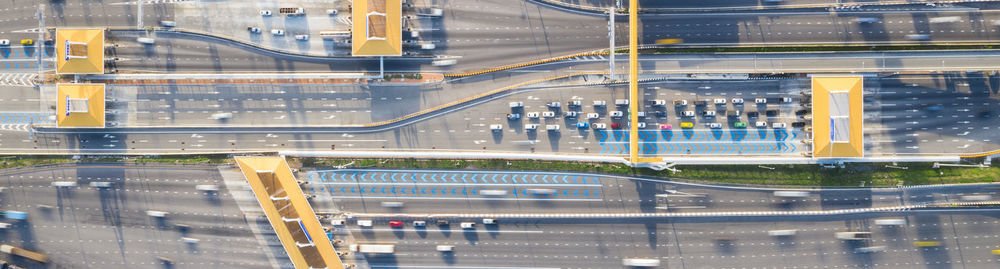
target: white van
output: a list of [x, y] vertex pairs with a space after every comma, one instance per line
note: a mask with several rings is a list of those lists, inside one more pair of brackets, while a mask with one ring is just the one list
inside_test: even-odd
[[452, 245], [437, 245], [436, 248], [437, 251], [444, 252], [451, 252], [454, 250], [454, 246]]
[[809, 196], [809, 192], [801, 191], [775, 191], [774, 190], [773, 195], [777, 197], [787, 197], [802, 198], [807, 197]]
[[875, 224], [881, 226], [901, 226], [906, 225], [906, 220], [904, 219], [899, 218], [897, 219], [881, 219], [875, 220]]
[[155, 40], [153, 38], [143, 37], [139, 37], [138, 39], [137, 37], [137, 42], [144, 44], [154, 44]]
[[216, 120], [227, 119], [232, 118], [233, 114], [231, 113], [225, 112], [227, 113], [215, 113], [211, 115], [211, 118]]
[[205, 185], [196, 185], [196, 190], [201, 191], [217, 191], [219, 190], [219, 186], [217, 185], [213, 185], [207, 184]]
[[402, 202], [381, 202], [381, 206], [383, 207], [390, 208], [399, 208], [403, 207], [404, 203]]
[[146, 212], [148, 216], [153, 217], [162, 218], [167, 216], [169, 214], [166, 212], [162, 211], [150, 210], [146, 211]]
[[475, 223], [471, 222], [461, 222], [460, 225], [461, 228], [464, 229], [473, 229], [475, 225]]
[[550, 132], [559, 132], [560, 130], [560, 125], [546, 125], [546, 130]]
[[373, 225], [373, 224], [372, 220], [357, 220], [357, 224], [362, 227], [372, 227]]
[[55, 181], [51, 183], [51, 186], [56, 187], [73, 187], [77, 186], [77, 183], [72, 181]]
[[620, 106], [630, 105], [629, 104], [629, 100], [627, 99], [616, 99], [615, 101], [615, 105]]
[[789, 229], [787, 230], [774, 230], [768, 231], [768, 235], [771, 236], [781, 237], [782, 236], [793, 236], [797, 234], [797, 230], [793, 229]]
[[633, 267], [656, 267], [660, 265], [660, 260], [656, 259], [647, 259], [629, 258], [625, 258], [622, 263], [624, 266]]
[[165, 27], [174, 27], [176, 26], [176, 22], [174, 21], [168, 21], [164, 20], [166, 21], [160, 21], [160, 24]]

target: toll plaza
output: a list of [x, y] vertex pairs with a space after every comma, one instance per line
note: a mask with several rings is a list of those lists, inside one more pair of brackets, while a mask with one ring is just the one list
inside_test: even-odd
[[236, 161], [273, 228], [275, 232], [296, 268], [318, 268], [341, 269], [346, 268], [343, 264], [325, 233], [312, 208], [306, 199], [284, 157], [267, 157], [235, 157]]
[[812, 127], [813, 150], [812, 154], [814, 158], [845, 158], [864, 157], [863, 124], [863, 78], [859, 76], [813, 76], [812, 81]]

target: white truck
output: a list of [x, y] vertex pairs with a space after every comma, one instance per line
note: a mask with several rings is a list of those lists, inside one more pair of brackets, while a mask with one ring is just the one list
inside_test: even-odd
[[871, 233], [869, 232], [836, 232], [835, 235], [836, 238], [842, 240], [861, 240], [870, 239], [871, 237]]
[[390, 244], [354, 244], [350, 245], [351, 252], [374, 254], [390, 254], [394, 253], [394, 245]]
[[656, 267], [660, 265], [660, 260], [656, 259], [651, 259], [631, 258], [627, 258], [622, 261], [624, 266], [633, 267]]

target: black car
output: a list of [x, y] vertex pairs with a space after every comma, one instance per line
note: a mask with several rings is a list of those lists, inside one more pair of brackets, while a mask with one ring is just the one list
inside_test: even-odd
[[806, 122], [794, 122], [790, 125], [794, 128], [801, 128], [806, 126]]
[[779, 111], [777, 110], [767, 110], [765, 113], [766, 116], [773, 117], [778, 115], [779, 113]]
[[746, 112], [747, 117], [751, 118], [755, 118], [759, 116], [759, 113], [755, 111], [750, 111], [752, 112]]

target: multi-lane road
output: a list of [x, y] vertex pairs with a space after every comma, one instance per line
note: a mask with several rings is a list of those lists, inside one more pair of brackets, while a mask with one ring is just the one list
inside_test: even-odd
[[[250, 226], [270, 227], [244, 215], [223, 181], [218, 168], [210, 166], [200, 166], [93, 164], [72, 165], [28, 168], [2, 171], [2, 209], [27, 212], [29, 217], [26, 221], [2, 220], [14, 225], [3, 231], [4, 243], [47, 254], [51, 263], [65, 266], [96, 267], [160, 268], [202, 266], [252, 268], [274, 268], [277, 263], [269, 260], [271, 244], [261, 244]], [[41, 264], [33, 263], [25, 259], [12, 259], [16, 264], [41, 269]], [[217, 192], [196, 190], [195, 185], [215, 185], [221, 189]], [[148, 210], [167, 212], [167, 217], [160, 218], [147, 215]], [[73, 182], [74, 187], [54, 187], [52, 182]], [[111, 187], [94, 187], [91, 182], [107, 182]]]
[[[626, 126], [625, 117], [613, 116], [614, 111], [625, 111], [613, 102], [627, 97], [618, 87], [590, 86], [566, 87], [554, 82], [534, 88], [525, 88], [377, 128], [334, 127], [393, 119], [430, 107], [458, 97], [434, 90], [425, 94], [392, 87], [365, 89], [295, 85], [171, 86], [109, 86], [118, 100], [112, 103], [109, 120], [122, 122], [122, 126], [159, 127], [154, 129], [68, 130], [45, 129], [30, 134], [22, 129], [5, 133], [0, 141], [8, 151], [97, 152], [130, 152], [134, 151], [189, 152], [252, 150], [402, 149], [441, 150], [487, 150], [614, 155], [624, 154], [626, 134], [611, 125]], [[687, 78], [681, 75], [668, 81], [643, 83], [642, 94], [645, 127], [640, 134], [645, 155], [797, 155], [808, 150], [805, 127], [793, 123], [809, 124], [808, 113], [808, 78], [749, 80], [744, 76], [719, 76]], [[989, 98], [996, 95], [995, 74], [974, 72], [948, 75], [898, 75], [865, 79], [865, 131], [868, 155], [875, 156], [918, 154], [956, 154], [994, 150], [998, 140], [990, 134], [999, 116]], [[576, 84], [602, 80], [596, 75], [567, 81]], [[231, 119], [215, 120], [210, 117], [216, 113], [232, 113]], [[509, 102], [522, 102], [522, 108], [510, 109]], [[664, 107], [649, 104], [657, 99], [667, 102]], [[560, 131], [546, 131], [547, 125], [559, 125]], [[681, 129], [683, 122], [692, 122], [694, 129]], [[788, 128], [772, 128], [774, 123], [788, 123]], [[688, 100], [687, 106], [675, 106], [673, 101]], [[559, 109], [547, 107], [550, 102], [560, 102]], [[490, 125], [500, 124], [502, 130], [492, 131]], [[605, 106], [594, 106], [593, 101], [606, 101]], [[747, 128], [737, 128], [736, 122], [746, 122]], [[525, 128], [529, 124], [538, 124], [536, 131]], [[756, 122], [768, 123], [768, 128], [757, 127]], [[744, 104], [733, 104], [732, 99], [743, 99]], [[508, 119], [507, 114], [519, 114], [517, 119]], [[758, 98], [766, 99], [767, 104], [755, 103]], [[725, 104], [714, 104], [715, 99], [724, 99]], [[705, 116], [705, 111], [714, 111], [716, 116]], [[570, 101], [579, 101], [581, 106], [571, 106]], [[790, 97], [792, 102], [784, 104], [783, 97]], [[577, 126], [580, 122], [588, 123], [584, 129]], [[705, 107], [694, 102], [707, 100]], [[576, 112], [576, 116], [567, 117], [566, 112]], [[728, 117], [727, 111], [740, 114]], [[268, 127], [254, 127], [250, 124], [261, 124]], [[684, 116], [690, 110], [696, 116]], [[594, 129], [602, 123], [606, 129]], [[718, 122], [720, 129], [710, 128]]]
[[[809, 196], [796, 198], [775, 197], [772, 189], [713, 186], [586, 174], [535, 172], [390, 170], [347, 169], [311, 171], [298, 175], [307, 192], [316, 195], [312, 204], [320, 214], [335, 213], [334, 218], [344, 213], [382, 214], [371, 228], [356, 226], [353, 221], [337, 229], [351, 233], [354, 243], [396, 244], [396, 255], [367, 255], [367, 262], [374, 268], [455, 266], [462, 267], [565, 268], [619, 268], [623, 258], [651, 258], [661, 260], [667, 268], [768, 268], [776, 266], [791, 268], [811, 268], [817, 266], [903, 268], [944, 268], [961, 265], [971, 268], [989, 267], [999, 261], [989, 252], [997, 247], [995, 241], [996, 211], [915, 211], [817, 216], [794, 216], [759, 218], [685, 217], [642, 219], [588, 219], [588, 215], [606, 213], [699, 212], [731, 212], [754, 211], [799, 212], [913, 205], [928, 203], [962, 201], [962, 197], [993, 196], [996, 190], [983, 185], [902, 189], [833, 189], [811, 190]], [[405, 216], [410, 215], [462, 213], [486, 215], [502, 213], [513, 214], [511, 219], [498, 219], [498, 225], [484, 225], [480, 219], [448, 217], [451, 225], [436, 226], [436, 218], [424, 219]], [[835, 239], [834, 233], [842, 231], [872, 231], [871, 240], [852, 242]], [[578, 214], [570, 220], [517, 218], [517, 214]], [[875, 225], [874, 219], [904, 218], [908, 224], [898, 227]], [[855, 247], [886, 246], [885, 252], [866, 254], [855, 253]], [[941, 241], [941, 247], [919, 248], [912, 245], [917, 241]], [[798, 230], [794, 236], [780, 237], [767, 235], [771, 230]], [[555, 194], [539, 195], [522, 192], [531, 189], [555, 189]], [[388, 220], [405, 220], [402, 228], [389, 228]], [[436, 245], [454, 245], [454, 252], [438, 252]], [[457, 222], [476, 222], [474, 229], [461, 229]], [[505, 195], [483, 194], [481, 190], [507, 190]], [[427, 227], [413, 227], [413, 220], [426, 220]], [[385, 207], [382, 202], [402, 202], [402, 207]], [[372, 214], [354, 219], [371, 219]]]

